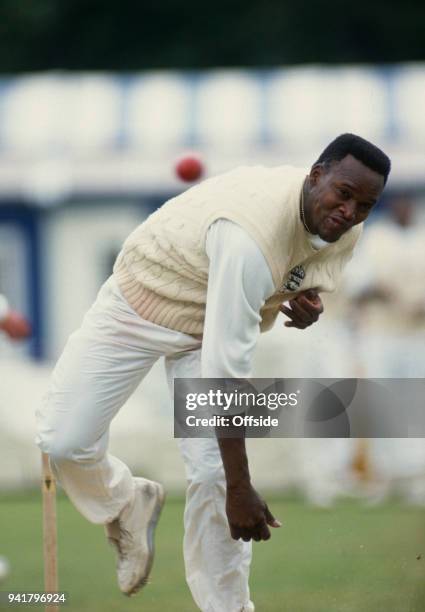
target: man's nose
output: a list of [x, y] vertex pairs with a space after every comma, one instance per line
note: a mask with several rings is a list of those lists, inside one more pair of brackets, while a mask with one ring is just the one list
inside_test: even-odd
[[353, 199], [352, 199], [345, 201], [342, 205], [341, 210], [342, 208], [343, 215], [346, 220], [351, 220], [355, 217], [357, 205], [356, 201]]

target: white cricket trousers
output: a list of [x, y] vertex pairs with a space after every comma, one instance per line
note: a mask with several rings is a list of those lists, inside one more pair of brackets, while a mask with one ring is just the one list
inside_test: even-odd
[[[49, 454], [54, 471], [75, 507], [92, 523], [105, 524], [115, 519], [134, 495], [134, 483], [129, 468], [121, 461], [107, 452], [110, 422], [156, 361], [164, 355], [168, 382], [172, 393], [174, 377], [200, 377], [201, 342], [194, 337], [156, 325], [144, 320], [133, 311], [121, 294], [112, 276], [101, 289], [94, 304], [85, 316], [81, 328], [72, 334], [53, 372], [50, 387], [37, 414], [37, 443], [43, 451]], [[187, 581], [196, 604], [204, 612], [238, 612], [255, 610], [249, 599], [248, 579], [251, 556], [251, 544], [231, 539], [225, 511], [225, 478], [217, 441], [213, 439], [180, 439], [179, 446], [184, 460], [188, 484], [184, 522], [184, 555]]]

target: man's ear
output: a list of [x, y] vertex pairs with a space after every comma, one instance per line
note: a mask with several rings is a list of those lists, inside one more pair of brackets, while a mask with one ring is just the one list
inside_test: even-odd
[[326, 171], [326, 167], [324, 163], [316, 163], [311, 169], [309, 176], [310, 184], [312, 186], [316, 186], [316, 185], [318, 181], [323, 175]]

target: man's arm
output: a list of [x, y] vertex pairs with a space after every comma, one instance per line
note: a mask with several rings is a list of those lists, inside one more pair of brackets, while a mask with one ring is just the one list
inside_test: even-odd
[[237, 438], [217, 438], [223, 462], [226, 478], [226, 511], [232, 538], [237, 539], [241, 538], [245, 541], [253, 540], [257, 541], [270, 539], [269, 525], [275, 528], [282, 526], [280, 522], [274, 518], [263, 499], [258, 494], [251, 484], [244, 437]]
[[[202, 376], [210, 378], [248, 378], [251, 374], [253, 352], [259, 335], [260, 310], [266, 298], [274, 292], [274, 285], [269, 268], [259, 248], [243, 229], [229, 221], [219, 220], [208, 230], [207, 247], [210, 263], [205, 326], [202, 353]], [[251, 484], [244, 438], [217, 437], [223, 462], [227, 485], [226, 508], [231, 534], [234, 539], [254, 540], [269, 539], [270, 533], [267, 524], [277, 528], [281, 524], [274, 519], [266, 505]]]

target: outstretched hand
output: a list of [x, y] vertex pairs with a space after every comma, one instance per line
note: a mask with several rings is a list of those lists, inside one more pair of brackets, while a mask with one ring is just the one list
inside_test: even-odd
[[236, 540], [241, 539], [247, 542], [252, 539], [256, 541], [267, 540], [271, 537], [269, 527], [277, 528], [281, 526], [280, 522], [274, 518], [264, 501], [250, 484], [241, 487], [233, 488], [227, 488], [226, 505], [226, 511], [232, 538]]
[[294, 327], [300, 329], [304, 329], [316, 322], [323, 311], [323, 304], [319, 295], [316, 290], [312, 289], [300, 293], [294, 298], [289, 301], [289, 307], [282, 304], [279, 309], [284, 314], [289, 317], [290, 320], [285, 322], [285, 327]]

